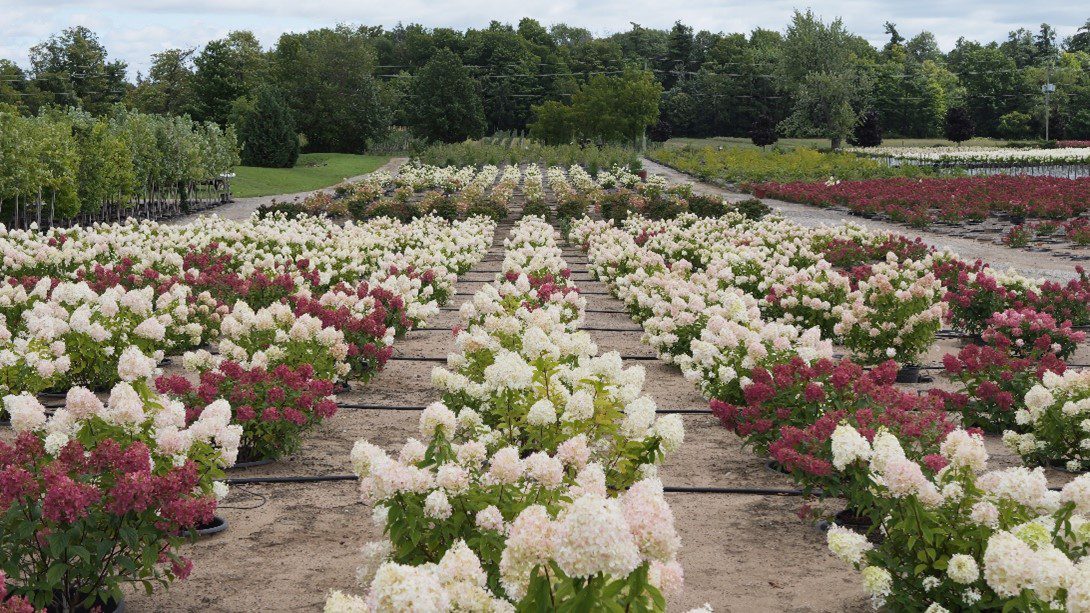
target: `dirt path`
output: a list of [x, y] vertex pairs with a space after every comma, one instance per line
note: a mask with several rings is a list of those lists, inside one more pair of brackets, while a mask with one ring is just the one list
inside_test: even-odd
[[[331, 188], [322, 188], [317, 190], [296, 193], [244, 198], [239, 198], [228, 204], [201, 212], [197, 214], [188, 215], [171, 220], [169, 223], [173, 225], [180, 225], [190, 223], [197, 219], [201, 214], [215, 214], [224, 219], [239, 220], [246, 219], [261, 206], [271, 204], [275, 201], [281, 202], [293, 200], [297, 198], [301, 199], [316, 193], [327, 191]], [[409, 159], [404, 157], [393, 157], [385, 164], [373, 172], [384, 170], [393, 173]], [[345, 179], [349, 182], [355, 182], [369, 175], [369, 173]]]
[[[762, 200], [784, 217], [804, 226], [839, 225], [850, 222], [876, 231], [892, 231], [912, 237], [918, 236], [939, 249], [948, 247], [964, 259], [971, 260], [980, 259], [1003, 271], [1013, 267], [1024, 275], [1059, 280], [1066, 280], [1075, 277], [1074, 263], [1070, 260], [1045, 253], [1034, 253], [989, 242], [916, 229], [903, 225], [853, 217], [849, 219], [840, 211], [771, 199]], [[648, 172], [662, 175], [674, 183], [692, 183], [696, 192], [722, 196], [732, 202], [748, 198], [748, 194], [702, 182], [691, 176], [645, 158], [642, 163]]]

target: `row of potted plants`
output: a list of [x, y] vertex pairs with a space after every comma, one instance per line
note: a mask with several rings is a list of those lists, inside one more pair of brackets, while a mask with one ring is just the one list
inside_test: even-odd
[[845, 150], [862, 156], [895, 160], [901, 163], [958, 165], [996, 165], [1031, 166], [1086, 164], [1090, 159], [1090, 143], [1075, 141], [1058, 141], [1057, 147], [1049, 148], [977, 147], [946, 146], [942, 147], [852, 147]]
[[682, 573], [676, 557], [680, 543], [655, 465], [682, 443], [684, 432], [677, 416], [656, 417], [654, 401], [642, 394], [643, 368], [625, 368], [616, 352], [600, 355], [586, 331], [578, 330], [585, 316], [585, 301], [572, 283], [552, 228], [540, 218], [530, 216], [517, 223], [508, 239], [501, 272], [461, 307], [465, 326], [456, 332], [456, 351], [432, 375], [443, 399], [427, 408], [420, 417], [420, 439], [410, 439], [395, 456], [366, 441], [358, 442], [351, 453], [364, 502], [370, 506], [385, 538], [363, 547], [366, 559], [358, 574], [367, 592], [361, 597], [335, 591], [326, 602], [326, 611], [445, 610], [513, 611], [600, 608], [663, 611], [682, 589]]
[[1088, 178], [1070, 179], [1056, 177], [995, 175], [984, 177], [929, 178], [889, 178], [848, 181], [829, 180], [824, 182], [758, 183], [746, 186], [758, 198], [773, 198], [823, 207], [845, 207], [853, 212], [869, 216], [881, 214], [893, 220], [922, 227], [937, 222], [966, 222], [981, 221], [1000, 212], [1019, 222], [1026, 217], [1067, 220], [1086, 212], [1090, 183]]
[[1003, 244], [1016, 248], [1023, 248], [1029, 246], [1036, 241], [1064, 239], [1077, 246], [1085, 246], [1090, 245], [1090, 219], [1083, 217], [1077, 217], [1061, 222], [1057, 220], [1044, 220], [1013, 225], [1002, 237]]
[[[386, 362], [396, 336], [420, 323], [450, 297], [455, 277], [485, 256], [496, 225], [483, 217], [452, 223], [429, 217], [406, 225], [383, 218], [360, 226], [307, 217], [291, 220], [274, 216], [238, 222], [210, 219], [198, 223], [202, 230], [140, 222], [36, 232], [4, 231], [0, 243], [10, 275], [4, 279], [1, 380], [6, 387], [3, 408], [16, 435], [0, 443], [0, 568], [9, 598], [48, 610], [111, 610], [121, 602], [124, 585], [141, 584], [149, 590], [188, 576], [193, 562], [178, 554], [178, 546], [196, 529], [208, 524], [224, 489], [223, 470], [237, 463], [272, 459], [297, 449], [304, 432], [336, 411], [335, 385], [350, 379], [367, 381]], [[67, 388], [65, 405], [48, 415], [35, 393]], [[163, 376], [159, 366], [166, 354], [179, 355], [188, 375]], [[40, 369], [46, 359], [57, 365], [51, 373]], [[109, 393], [104, 403], [95, 392]]]
[[[914, 289], [911, 280], [884, 283], [886, 262], [853, 262], [849, 284], [817, 283], [823, 294], [800, 296], [798, 321], [814, 325], [804, 332], [791, 322], [762, 320], [760, 295], [772, 285], [770, 267], [805, 268], [830, 244], [843, 256], [843, 243], [860, 239], [852, 228], [807, 230], [789, 224], [725, 219], [710, 223], [687, 220], [666, 224], [631, 218], [622, 229], [587, 219], [573, 223], [570, 240], [585, 247], [595, 275], [606, 281], [648, 331], [645, 338], [711, 397], [712, 410], [756, 452], [769, 456], [809, 492], [848, 499], [848, 511], [838, 516], [838, 523], [871, 525], [869, 537], [834, 526], [829, 533], [830, 549], [862, 570], [865, 588], [878, 606], [932, 611], [1004, 608], [1085, 610], [1087, 596], [1082, 586], [1090, 523], [1090, 474], [1077, 477], [1060, 492], [1049, 491], [1042, 471], [1022, 468], [983, 473], [987, 456], [979, 430], [961, 430], [939, 394], [917, 395], [893, 387], [899, 365], [890, 360], [868, 371], [850, 360], [834, 360], [815, 313], [837, 307], [821, 303], [870, 287], [906, 302], [938, 291]], [[1025, 446], [1038, 453], [1070, 453], [1070, 442], [1081, 448], [1090, 437], [1082, 426], [1087, 385], [1085, 375], [1059, 374], [1042, 367], [1041, 384], [1030, 383], [1020, 421], [1045, 437]], [[1006, 358], [1059, 362], [1082, 337], [1065, 322], [1059, 325], [1047, 314], [1027, 309], [991, 313], [982, 343]], [[912, 262], [904, 268], [938, 280], [948, 260], [944, 255], [919, 268]], [[894, 320], [871, 326], [863, 336], [881, 340], [883, 332], [908, 323], [913, 314], [902, 314], [905, 324]], [[862, 362], [875, 362], [881, 351], [862, 351]], [[903, 355], [902, 347], [890, 343], [888, 357]], [[779, 287], [769, 303], [783, 306]], [[981, 356], [965, 354], [956, 359], [971, 363]], [[1061, 452], [1051, 446], [1054, 440], [1067, 445]]]

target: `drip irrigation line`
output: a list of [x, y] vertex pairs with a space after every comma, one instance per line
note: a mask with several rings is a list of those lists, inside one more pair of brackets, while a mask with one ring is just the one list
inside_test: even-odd
[[367, 403], [345, 403], [337, 402], [337, 409], [366, 410], [391, 411], [423, 411], [426, 407], [423, 405], [386, 405]]
[[[577, 329], [583, 331], [612, 332], [621, 332], [640, 333], [645, 332], [643, 328], [624, 328], [593, 326], [584, 326]], [[411, 331], [440, 332], [439, 331], [453, 332], [453, 328], [449, 327], [421, 327], [412, 329]], [[463, 327], [461, 330], [465, 330]]]
[[244, 506], [218, 504], [216, 509], [249, 510], [253, 510], [263, 507], [267, 502], [267, 497], [255, 491], [237, 485], [233, 490], [242, 492], [252, 498], [255, 498], [261, 500], [256, 505]]
[[[664, 486], [662, 490], [666, 493], [721, 494], [770, 496], [790, 496], [794, 497], [811, 496], [823, 496], [821, 491], [799, 489], [795, 488], [769, 488], [718, 486]], [[354, 481], [359, 478], [353, 474], [334, 474], [314, 476], [283, 476], [245, 477], [227, 478], [222, 481], [231, 486], [265, 484], [294, 484], [336, 482]], [[1060, 487], [1050, 487], [1050, 491], [1061, 491]]]
[[[731, 487], [699, 486], [666, 486], [662, 489], [667, 493], [727, 494], [752, 495], [797, 496], [811, 495], [816, 493], [798, 489], [775, 488]], [[286, 476], [244, 477], [228, 478], [223, 481], [231, 486], [265, 484], [297, 484], [354, 481], [359, 478], [353, 474], [333, 474], [316, 476]]]
[[[431, 356], [392, 356], [387, 361], [410, 361], [433, 362], [447, 362], [447, 357]], [[621, 360], [642, 361], [654, 361], [660, 359], [656, 356], [622, 355]]]
[[[398, 412], [417, 411], [422, 411], [427, 407], [424, 405], [389, 405], [370, 403], [359, 403], [337, 402], [338, 409], [359, 410], [392, 411]], [[712, 411], [707, 409], [658, 409], [655, 413], [662, 414], [712, 414]]]
[[348, 474], [334, 474], [332, 475], [306, 476], [275, 476], [253, 477], [235, 477], [227, 478], [223, 480], [229, 486], [261, 484], [316, 483], [347, 481], [351, 481], [359, 479], [356, 475]]
[[789, 496], [794, 497], [820, 494], [820, 492], [807, 491], [801, 489], [779, 488], [726, 487], [704, 486], [664, 486], [663, 491], [667, 493], [725, 494], [771, 496]]

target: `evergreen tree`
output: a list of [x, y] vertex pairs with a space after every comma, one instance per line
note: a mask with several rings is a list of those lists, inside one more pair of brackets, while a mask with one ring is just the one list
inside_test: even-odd
[[862, 147], [876, 147], [881, 145], [883, 139], [880, 116], [877, 111], [871, 110], [863, 113], [860, 117], [859, 123], [857, 124], [849, 141], [853, 146]]
[[945, 134], [947, 139], [959, 144], [972, 138], [975, 132], [975, 124], [970, 114], [966, 108], [962, 107], [955, 107], [949, 109], [946, 115], [945, 128]]
[[757, 116], [751, 127], [749, 133], [752, 143], [763, 148], [769, 145], [775, 144], [778, 140], [778, 135], [776, 131], [776, 123], [767, 113], [763, 113]]
[[448, 49], [442, 49], [435, 54], [414, 78], [410, 91], [408, 103], [410, 107], [408, 118], [412, 131], [418, 136], [427, 140], [447, 142], [460, 142], [470, 138], [478, 138], [483, 134], [486, 126], [481, 99], [477, 91], [475, 82], [466, 71], [460, 58]]
[[653, 142], [659, 142], [659, 143], [668, 141], [672, 137], [671, 126], [661, 118], [649, 130], [648, 138]]
[[238, 137], [242, 147], [241, 158], [243, 165], [276, 168], [289, 168], [294, 166], [299, 156], [299, 142], [292, 113], [280, 92], [269, 86], [262, 86], [257, 89], [250, 104], [235, 104], [235, 119]]

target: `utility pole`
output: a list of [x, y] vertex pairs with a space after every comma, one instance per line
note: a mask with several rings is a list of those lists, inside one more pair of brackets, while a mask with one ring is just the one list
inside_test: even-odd
[[1044, 94], [1045, 108], [1045, 141], [1049, 141], [1050, 105], [1050, 95], [1055, 92], [1055, 84], [1051, 83], [1051, 76], [1054, 60], [1050, 60], [1049, 66], [1046, 73], [1046, 84], [1042, 85], [1042, 93]]

